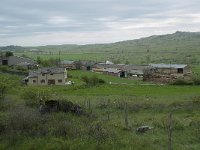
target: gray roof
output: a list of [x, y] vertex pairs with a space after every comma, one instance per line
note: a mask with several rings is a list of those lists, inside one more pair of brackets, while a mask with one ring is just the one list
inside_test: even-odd
[[41, 68], [37, 70], [39, 71], [37, 72], [42, 73], [61, 73], [65, 72], [65, 68]]
[[18, 56], [10, 56], [6, 59], [8, 59], [8, 65], [10, 66], [18, 64], [22, 62], [26, 62], [32, 64], [32, 65], [36, 64], [36, 62], [29, 58], [22, 57]]
[[163, 69], [162, 68], [164, 69], [171, 68], [177, 69], [180, 68], [184, 68], [188, 65], [182, 64], [149, 64], [150, 67], [159, 68]]
[[38, 72], [34, 71], [30, 71], [29, 74], [28, 78], [33, 78], [38, 77]]
[[65, 68], [41, 68], [36, 71], [31, 71], [29, 72], [29, 76], [27, 76], [31, 78], [32, 77], [37, 77], [39, 75], [44, 73], [45, 74], [57, 74], [64, 73], [65, 72]]

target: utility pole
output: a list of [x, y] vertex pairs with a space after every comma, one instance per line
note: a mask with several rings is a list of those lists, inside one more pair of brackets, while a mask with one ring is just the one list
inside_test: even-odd
[[146, 63], [149, 64], [151, 63], [151, 58], [150, 53], [149, 46], [147, 46], [147, 52], [146, 59]]

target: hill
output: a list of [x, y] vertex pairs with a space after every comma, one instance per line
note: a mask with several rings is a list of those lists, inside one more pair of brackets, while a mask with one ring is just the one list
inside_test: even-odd
[[[68, 59], [73, 60], [82, 59], [103, 60], [110, 60], [117, 63], [137, 63], [143, 64], [151, 62], [152, 63], [181, 63], [196, 64], [200, 63], [198, 54], [200, 53], [199, 49], [200, 45], [200, 32], [182, 32], [178, 31], [172, 34], [160, 35], [154, 35], [149, 37], [133, 40], [123, 41], [114, 43], [106, 44], [77, 45], [53, 45], [33, 47], [22, 47], [25, 49], [38, 49], [37, 53], [34, 55], [40, 55], [45, 54], [45, 58], [48, 55], [46, 54], [55, 55], [57, 58], [59, 53], [62, 53], [62, 59]], [[7, 49], [12, 48], [11, 46]], [[66, 54], [68, 56], [63, 56]]]

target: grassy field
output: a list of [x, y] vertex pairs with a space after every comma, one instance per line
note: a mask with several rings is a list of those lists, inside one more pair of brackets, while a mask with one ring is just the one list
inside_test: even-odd
[[[145, 83], [141, 81], [137, 81], [98, 74], [90, 72], [78, 71], [69, 71], [70, 79], [75, 82], [74, 86], [38, 86], [28, 87], [20, 84], [20, 77], [11, 75], [0, 74], [0, 76], [8, 79], [7, 81], [8, 89], [5, 99], [1, 101], [0, 110], [0, 149], [20, 150], [33, 149], [75, 149], [83, 150], [88, 149], [118, 149], [155, 150], [163, 150], [167, 149], [168, 141], [168, 116], [171, 111], [173, 115], [172, 136], [172, 143], [173, 149], [180, 150], [200, 150], [200, 145], [199, 141], [200, 137], [200, 86], [178, 86], [166, 85], [162, 86], [156, 85], [140, 85]], [[38, 109], [38, 97], [39, 93], [48, 96], [53, 99], [61, 99], [67, 101], [71, 101], [78, 104], [86, 111], [88, 115], [78, 116], [68, 113], [52, 113], [44, 115], [39, 114]], [[83, 81], [81, 81], [81, 77], [85, 76], [92, 77], [94, 75], [106, 81], [106, 83], [98, 86], [85, 86]], [[149, 125], [154, 129], [143, 134], [136, 133], [136, 128], [142, 125]], [[34, 106], [27, 105], [27, 102], [34, 102]], [[109, 84], [109, 82], [120, 83], [115, 85]], [[128, 121], [128, 125], [124, 123], [127, 116]]]
[[[6, 47], [1, 49], [8, 48], [5, 50], [14, 50], [15, 54], [20, 56], [24, 54], [32, 58], [39, 56], [44, 59], [55, 58], [61, 58], [61, 60], [87, 60], [102, 61], [109, 60], [118, 63], [144, 64], [148, 64], [149, 62], [154, 63], [170, 63], [174, 64], [179, 63], [197, 65], [199, 65], [200, 61], [200, 48], [199, 50], [200, 44], [200, 33], [180, 32], [173, 33], [175, 34], [161, 35], [148, 37], [135, 40], [125, 41], [115, 43], [105, 44], [80, 45], [59, 45], [32, 47]], [[30, 52], [31, 49], [38, 50]], [[61, 55], [59, 57], [59, 51]]]

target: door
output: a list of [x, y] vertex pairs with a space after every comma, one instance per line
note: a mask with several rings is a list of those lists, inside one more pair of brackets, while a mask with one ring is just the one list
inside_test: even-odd
[[55, 80], [53, 79], [49, 79], [48, 81], [48, 85], [55, 85]]

